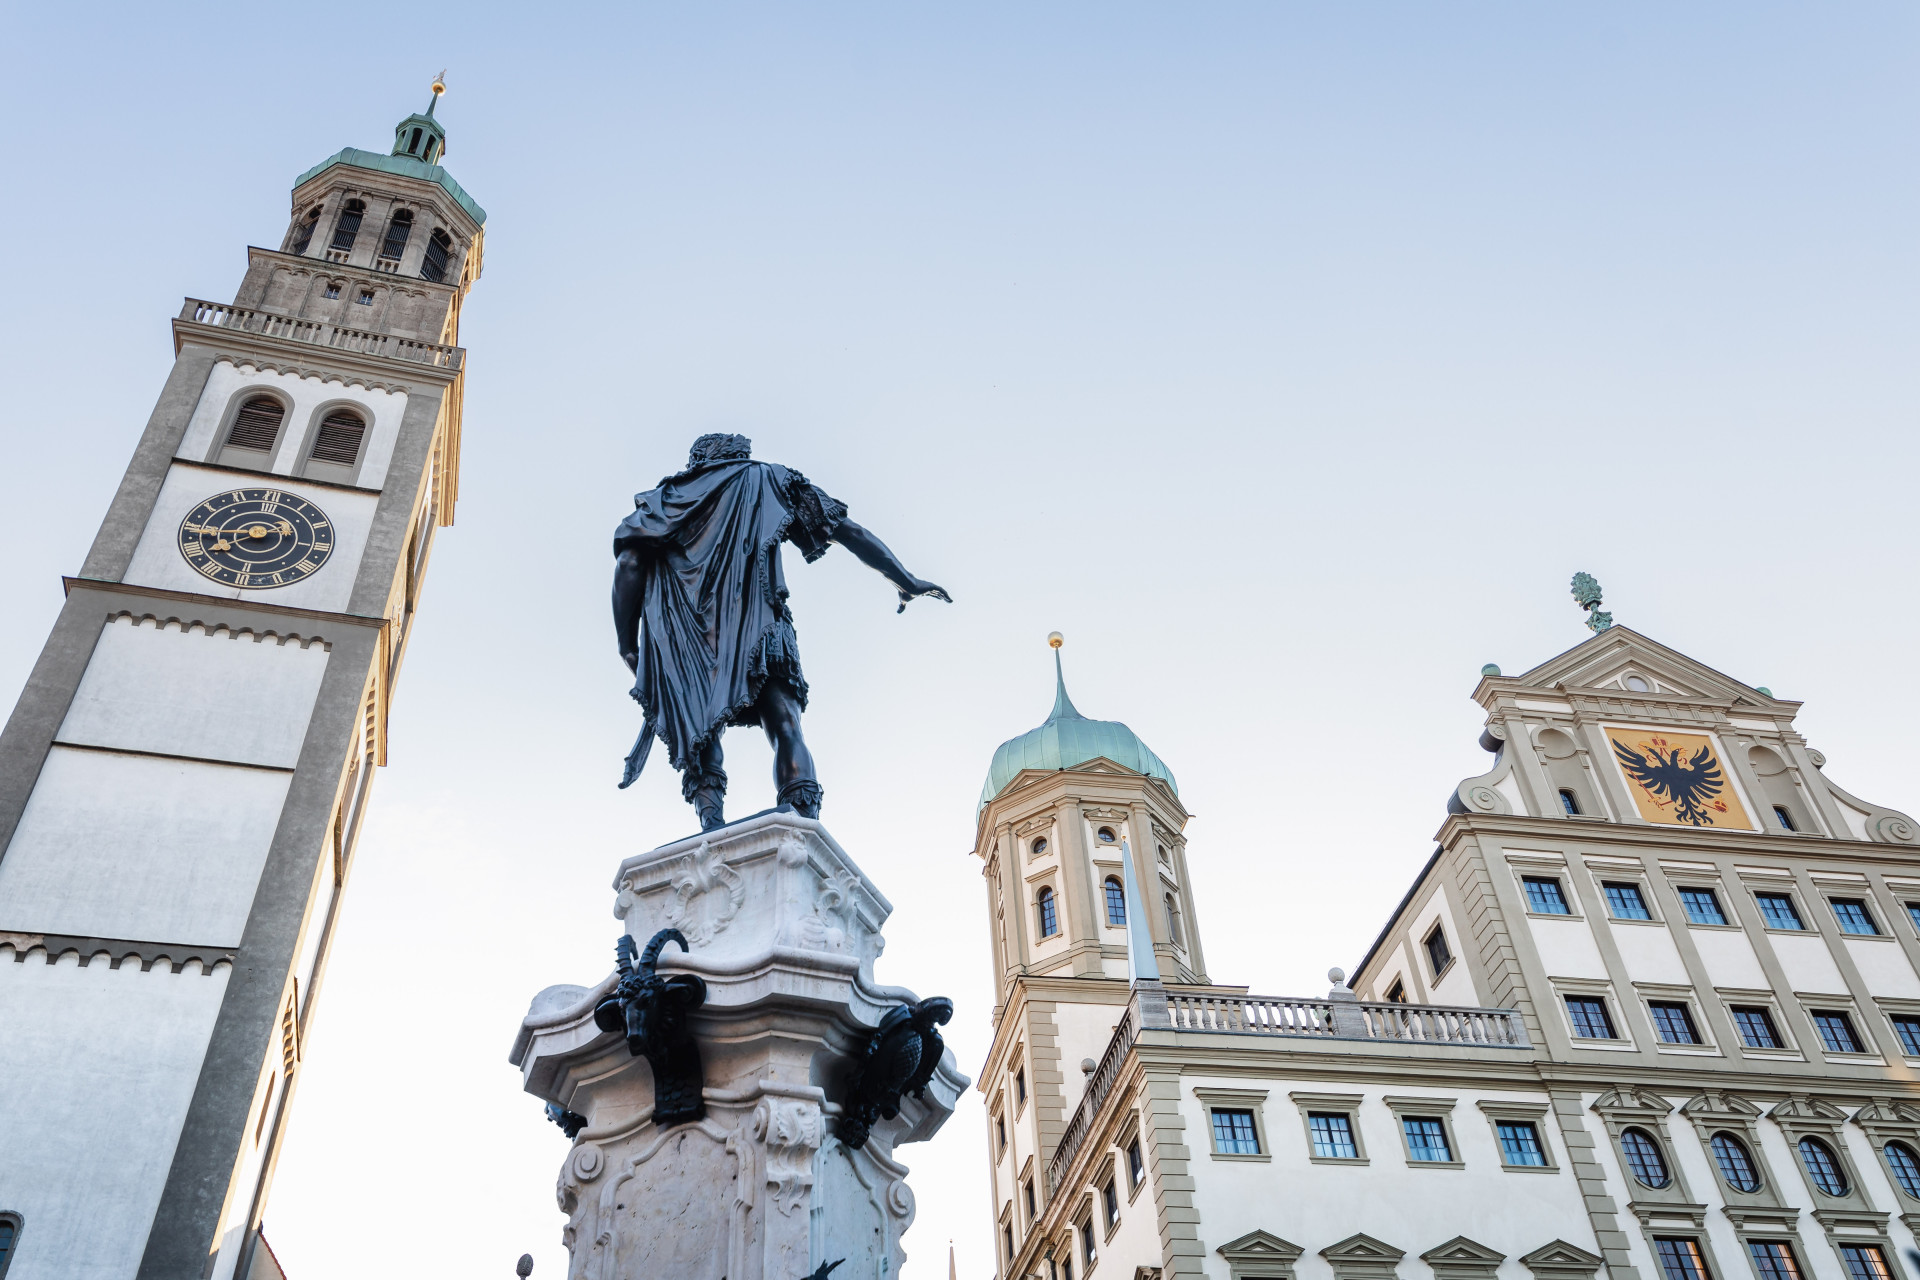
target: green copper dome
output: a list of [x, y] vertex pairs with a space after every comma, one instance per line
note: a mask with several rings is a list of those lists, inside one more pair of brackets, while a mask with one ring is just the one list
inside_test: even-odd
[[1178, 796], [1177, 784], [1169, 768], [1124, 723], [1089, 719], [1081, 715], [1068, 698], [1056, 647], [1056, 700], [1051, 714], [1042, 725], [1004, 743], [995, 751], [979, 802], [982, 810], [1024, 770], [1056, 770], [1070, 768], [1101, 757], [1141, 774], [1159, 778]]

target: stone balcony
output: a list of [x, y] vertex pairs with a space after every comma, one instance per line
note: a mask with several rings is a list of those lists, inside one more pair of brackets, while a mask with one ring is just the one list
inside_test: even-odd
[[1139, 1028], [1305, 1042], [1293, 1047], [1307, 1048], [1314, 1042], [1364, 1050], [1367, 1042], [1401, 1052], [1435, 1046], [1531, 1051], [1533, 1047], [1518, 1010], [1361, 1001], [1343, 987], [1320, 999], [1252, 996], [1162, 989], [1156, 985], [1136, 987], [1134, 1001], [1122, 1017], [1100, 1062], [1091, 1073], [1081, 1102], [1047, 1165], [1046, 1184], [1050, 1197], [1073, 1164], [1139, 1036]]
[[465, 349], [396, 335], [357, 329], [250, 308], [188, 298], [174, 325], [177, 344], [201, 334], [200, 341], [215, 342], [222, 333], [243, 333], [289, 343], [393, 361], [455, 373], [461, 368]]

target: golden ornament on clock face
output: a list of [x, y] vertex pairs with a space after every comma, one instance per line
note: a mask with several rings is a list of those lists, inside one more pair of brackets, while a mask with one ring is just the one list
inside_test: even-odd
[[184, 558], [199, 574], [225, 585], [247, 589], [270, 589], [302, 581], [318, 570], [330, 556], [335, 542], [333, 525], [323, 511], [302, 497], [266, 487], [229, 490], [208, 498], [191, 510], [180, 527], [178, 546]]

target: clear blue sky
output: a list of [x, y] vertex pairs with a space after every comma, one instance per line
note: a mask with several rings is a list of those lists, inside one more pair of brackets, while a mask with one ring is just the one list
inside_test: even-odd
[[[292, 1275], [506, 1275], [522, 1249], [563, 1274], [551, 1182], [566, 1147], [504, 1060], [527, 998], [549, 982], [593, 982], [608, 966], [614, 864], [691, 827], [665, 767], [625, 795], [611, 785], [636, 726], [605, 615], [610, 528], [704, 429], [736, 429], [818, 481], [958, 602], [893, 613], [890, 590], [844, 555], [790, 565], [831, 827], [897, 904], [881, 977], [959, 1000], [951, 1041], [971, 1074], [990, 1037], [984, 892], [970, 857], [974, 801], [993, 746], [1042, 719], [1051, 701], [1045, 632], [1064, 630], [1070, 687], [1083, 712], [1130, 722], [1180, 776], [1212, 977], [1278, 995], [1320, 991], [1328, 964], [1353, 965], [1431, 847], [1448, 789], [1485, 766], [1470, 690], [1483, 661], [1516, 673], [1585, 637], [1566, 580], [1593, 571], [1619, 620], [1808, 707], [1801, 722], [1842, 786], [1886, 805], [1920, 809], [1913, 737], [1917, 27], [1911, 4], [1271, 4], [1243, 5], [18, 6], [7, 10], [0, 103], [11, 182], [0, 208], [12, 303], [0, 311], [6, 453], [0, 692], [22, 683], [164, 379], [180, 297], [231, 298], [249, 244], [278, 244], [293, 177], [346, 144], [381, 149], [444, 64], [450, 169], [489, 212], [486, 273], [471, 296], [464, 497], [435, 561], [267, 1229]], [[906, 1243], [921, 1276], [955, 1239], [964, 1276], [992, 1266], [982, 1122], [973, 1100], [935, 1144], [907, 1151], [921, 1214]], [[765, 747], [732, 735], [737, 812], [768, 804]]]

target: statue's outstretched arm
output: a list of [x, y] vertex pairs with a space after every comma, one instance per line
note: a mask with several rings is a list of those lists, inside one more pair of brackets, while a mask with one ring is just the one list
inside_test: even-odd
[[898, 591], [900, 603], [897, 612], [902, 611], [911, 599], [924, 595], [951, 603], [951, 596], [945, 589], [911, 574], [885, 544], [864, 527], [849, 519], [842, 519], [832, 535], [833, 540], [848, 548], [857, 558], [893, 583]]
[[639, 553], [630, 547], [617, 553], [612, 593], [612, 603], [618, 651], [629, 668], [638, 672], [638, 635], [644, 579]]

